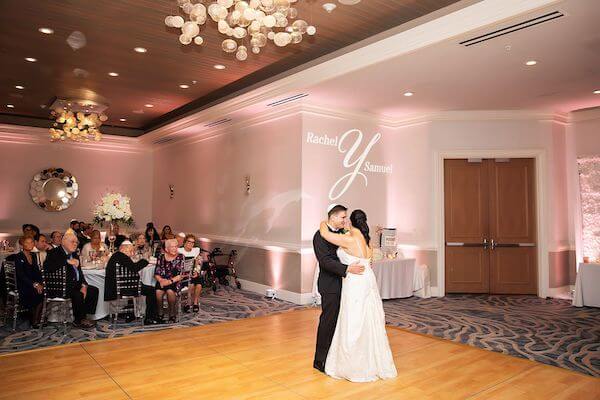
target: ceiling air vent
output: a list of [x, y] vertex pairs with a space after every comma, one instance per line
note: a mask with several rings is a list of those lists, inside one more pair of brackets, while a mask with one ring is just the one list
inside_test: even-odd
[[156, 145], [159, 144], [163, 144], [171, 142], [175, 139], [171, 137], [167, 137], [156, 140], [152, 143]]
[[275, 101], [271, 103], [267, 104], [267, 107], [274, 107], [288, 103], [308, 96], [308, 94], [304, 93], [300, 93], [302, 94], [297, 94], [286, 98]]
[[227, 123], [228, 122], [232, 121], [232, 119], [230, 118], [226, 118], [222, 119], [208, 123], [209, 124], [203, 125], [206, 127], [212, 127]]
[[536, 25], [556, 19], [565, 16], [561, 11], [555, 11], [528, 20], [493, 31], [461, 42], [459, 43], [467, 47], [499, 37], [513, 32], [532, 27]]

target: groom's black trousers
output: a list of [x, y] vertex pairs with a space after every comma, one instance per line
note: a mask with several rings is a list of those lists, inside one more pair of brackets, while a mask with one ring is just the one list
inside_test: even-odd
[[327, 356], [334, 334], [337, 322], [340, 306], [341, 293], [321, 293], [321, 302], [322, 312], [320, 316], [319, 324], [317, 334], [317, 339], [315, 357], [315, 361], [325, 363]]

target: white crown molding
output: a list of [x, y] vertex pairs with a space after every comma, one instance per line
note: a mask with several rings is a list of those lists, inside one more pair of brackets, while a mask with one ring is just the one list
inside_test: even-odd
[[[287, 93], [304, 91], [307, 87], [362, 68], [413, 52], [419, 49], [437, 43], [505, 21], [520, 15], [532, 12], [559, 2], [559, 0], [484, 0], [477, 2], [466, 0], [451, 7], [394, 28], [396, 33], [370, 44], [368, 40], [333, 53], [336, 57], [317, 64], [321, 60], [317, 60], [311, 65], [298, 67], [296, 73], [263, 85], [258, 84], [247, 92], [232, 95], [231, 98], [211, 107], [198, 111], [146, 134], [143, 139], [143, 143], [152, 143], [158, 139], [213, 120], [222, 118], [254, 104], [259, 104]], [[443, 11], [448, 13], [440, 16]]]
[[600, 106], [595, 108], [586, 110], [578, 111], [573, 112], [569, 113], [568, 118], [570, 123], [575, 123], [584, 121], [595, 120], [600, 119]]
[[97, 142], [75, 142], [71, 141], [51, 142], [49, 138], [49, 134], [48, 129], [44, 128], [4, 124], [0, 124], [0, 143], [28, 145], [59, 146], [73, 147], [79, 150], [104, 151], [130, 153], [141, 153], [150, 151], [149, 147], [141, 143], [140, 139], [136, 138], [110, 135], [103, 135], [101, 141]]

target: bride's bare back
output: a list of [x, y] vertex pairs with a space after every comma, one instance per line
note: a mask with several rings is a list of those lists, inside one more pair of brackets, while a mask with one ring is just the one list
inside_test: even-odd
[[356, 257], [363, 258], [371, 258], [372, 253], [372, 249], [368, 246], [364, 237], [360, 231], [356, 228], [352, 227], [347, 235], [349, 235], [353, 238], [352, 242], [348, 242], [348, 247], [342, 247], [347, 253]]

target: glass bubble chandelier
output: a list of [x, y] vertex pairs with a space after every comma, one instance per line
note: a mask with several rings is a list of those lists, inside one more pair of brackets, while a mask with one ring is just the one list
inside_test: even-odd
[[81, 111], [74, 111], [66, 107], [58, 108], [51, 111], [51, 115], [55, 121], [52, 128], [50, 128], [50, 141], [64, 141], [68, 139], [74, 141], [79, 142], [100, 141], [102, 137], [99, 127], [109, 118], [104, 114], [100, 114], [93, 112], [88, 113]]
[[191, 44], [202, 45], [204, 40], [200, 33], [200, 27], [204, 26], [209, 17], [215, 22], [220, 33], [228, 37], [222, 41], [222, 50], [228, 53], [235, 53], [236, 58], [241, 61], [247, 60], [248, 54], [247, 43], [254, 54], [258, 54], [268, 41], [273, 41], [276, 46], [283, 47], [303, 41], [303, 35], [315, 35], [317, 28], [298, 18], [298, 10], [292, 6], [297, 0], [177, 0], [178, 5], [186, 16], [186, 20], [181, 16], [166, 16], [165, 21], [166, 26], [181, 29], [180, 42], [185, 45]]

